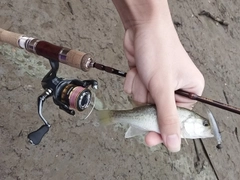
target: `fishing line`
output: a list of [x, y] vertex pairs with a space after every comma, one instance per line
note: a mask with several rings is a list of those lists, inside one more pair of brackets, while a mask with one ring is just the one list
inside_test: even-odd
[[93, 98], [92, 96], [93, 102], [91, 102], [92, 107], [90, 111], [86, 117], [82, 119], [79, 120], [86, 120], [92, 113], [95, 107], [96, 103], [96, 97], [95, 99], [96, 96], [94, 92], [93, 94]]

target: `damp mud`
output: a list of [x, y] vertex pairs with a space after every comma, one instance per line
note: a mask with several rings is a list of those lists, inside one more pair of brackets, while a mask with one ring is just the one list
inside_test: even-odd
[[[30, 145], [26, 137], [29, 133], [39, 128], [42, 124], [37, 112], [37, 98], [43, 91], [41, 84], [42, 77], [51, 69], [48, 60], [0, 42], [0, 179], [9, 180], [36, 180], [40, 179], [49, 180], [59, 179], [74, 180], [101, 180], [105, 179], [132, 180], [144, 179], [149, 180], [168, 179], [191, 180], [240, 179], [240, 144], [239, 140], [240, 116], [220, 109], [210, 107], [218, 123], [223, 141], [221, 150], [217, 149], [215, 139], [210, 139], [182, 142], [182, 150], [178, 153], [169, 153], [165, 147], [161, 145], [151, 148], [145, 146], [143, 137], [124, 139], [126, 128], [120, 125], [103, 126], [98, 123], [94, 112], [85, 120], [81, 120], [87, 115], [82, 112], [77, 112], [75, 116], [71, 116], [54, 105], [51, 98], [47, 99], [43, 108], [43, 114], [52, 126], [38, 146]], [[106, 0], [102, 1], [92, 0], [88, 1], [78, 0], [65, 1], [47, 0], [26, 1], [28, 0], [1, 0], [0, 5], [0, 27], [4, 29], [51, 42], [58, 45], [90, 53], [96, 61], [126, 72], [128, 68], [122, 45], [124, 30], [118, 15], [111, 1]], [[180, 39], [191, 58], [204, 75], [206, 82], [205, 90], [203, 95], [212, 99], [240, 107], [240, 50], [240, 2], [233, 0], [226, 1], [220, 0], [185, 0], [173, 1], [169, 1], [173, 20]], [[84, 72], [61, 64], [57, 76], [65, 78], [77, 78], [81, 80], [94, 79], [98, 81], [99, 89], [93, 91], [104, 104], [106, 109], [125, 109], [133, 107], [123, 89], [124, 78], [93, 69], [88, 72]]]

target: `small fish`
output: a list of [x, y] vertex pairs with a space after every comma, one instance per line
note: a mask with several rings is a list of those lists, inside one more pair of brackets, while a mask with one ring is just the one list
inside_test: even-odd
[[[160, 133], [157, 120], [156, 107], [152, 105], [148, 105], [146, 106], [142, 106], [129, 110], [103, 110], [97, 111], [97, 115], [99, 118], [100, 123], [107, 124], [114, 124], [116, 123], [129, 124], [129, 128], [125, 134], [125, 138], [130, 138], [139, 135], [141, 135], [147, 132], [151, 131], [155, 132]], [[194, 112], [187, 109], [178, 107], [177, 110], [178, 110], [179, 118], [181, 122], [181, 137], [189, 139], [208, 138], [215, 136], [212, 134], [210, 125], [205, 123], [209, 121]]]

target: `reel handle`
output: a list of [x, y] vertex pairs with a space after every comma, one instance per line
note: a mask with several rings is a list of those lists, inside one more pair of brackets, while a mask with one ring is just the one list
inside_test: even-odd
[[38, 145], [41, 141], [43, 137], [49, 130], [49, 126], [47, 125], [42, 125], [39, 129], [33, 132], [28, 135], [28, 138], [31, 144], [36, 145]]

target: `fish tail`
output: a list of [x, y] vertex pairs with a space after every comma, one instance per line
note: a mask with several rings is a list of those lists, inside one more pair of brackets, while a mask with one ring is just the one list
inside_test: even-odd
[[112, 111], [110, 110], [99, 110], [101, 111], [97, 111], [97, 116], [100, 122], [101, 123], [105, 125], [108, 125], [113, 123]]

